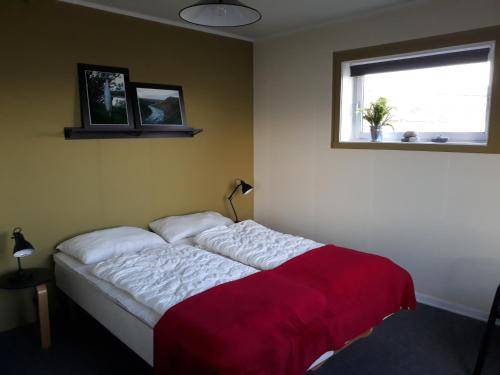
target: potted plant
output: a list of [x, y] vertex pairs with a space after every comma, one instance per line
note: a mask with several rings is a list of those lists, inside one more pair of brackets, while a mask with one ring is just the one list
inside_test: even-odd
[[393, 126], [388, 122], [391, 118], [391, 112], [395, 108], [388, 106], [387, 99], [381, 96], [380, 98], [370, 104], [369, 108], [363, 108], [360, 110], [364, 119], [370, 124], [370, 129], [372, 142], [376, 142], [382, 140], [382, 128], [385, 126], [390, 126], [394, 130]]

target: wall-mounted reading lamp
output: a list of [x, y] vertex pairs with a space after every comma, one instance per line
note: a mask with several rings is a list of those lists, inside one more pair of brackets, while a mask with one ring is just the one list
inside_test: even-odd
[[237, 213], [233, 204], [232, 201], [234, 195], [238, 190], [241, 186], [241, 190], [243, 195], [247, 195], [249, 193], [253, 190], [253, 186], [240, 179], [241, 180], [236, 180], [236, 186], [232, 192], [227, 199], [228, 199], [229, 202], [233, 211], [235, 218], [235, 222], [239, 222], [239, 219]]

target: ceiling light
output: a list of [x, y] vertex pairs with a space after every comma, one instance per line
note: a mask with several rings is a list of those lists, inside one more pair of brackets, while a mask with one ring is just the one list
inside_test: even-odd
[[236, 0], [214, 1], [216, 0], [201, 0], [194, 4], [183, 9], [179, 12], [179, 16], [186, 21], [197, 25], [215, 27], [232, 27], [248, 25], [259, 21], [262, 17], [259, 11], [244, 4]]

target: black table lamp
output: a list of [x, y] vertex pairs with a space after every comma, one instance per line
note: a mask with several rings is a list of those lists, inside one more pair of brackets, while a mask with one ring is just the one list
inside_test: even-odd
[[236, 186], [228, 198], [227, 198], [232, 208], [235, 218], [235, 222], [239, 222], [239, 220], [234, 206], [232, 202], [232, 199], [234, 195], [238, 190], [241, 186], [241, 190], [243, 195], [247, 195], [249, 193], [253, 190], [253, 186], [240, 179], [241, 180], [235, 180], [237, 181], [237, 185]]
[[18, 266], [18, 271], [12, 279], [16, 281], [21, 281], [28, 280], [32, 275], [22, 270], [21, 263], [21, 258], [26, 257], [32, 255], [34, 248], [24, 237], [22, 233], [22, 229], [20, 227], [16, 227], [13, 231], [11, 239], [14, 239], [15, 243], [13, 250], [13, 256], [17, 258]]

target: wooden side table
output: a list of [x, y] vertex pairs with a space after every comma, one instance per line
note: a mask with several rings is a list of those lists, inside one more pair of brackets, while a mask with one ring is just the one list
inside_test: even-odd
[[23, 269], [23, 272], [32, 276], [22, 280], [16, 280], [15, 277], [17, 273], [16, 271], [0, 276], [0, 289], [14, 290], [30, 288], [35, 288], [37, 293], [38, 313], [42, 348], [47, 349], [51, 346], [50, 323], [47, 285], [45, 284], [53, 279], [53, 274], [51, 270], [47, 268], [33, 268], [29, 269]]

